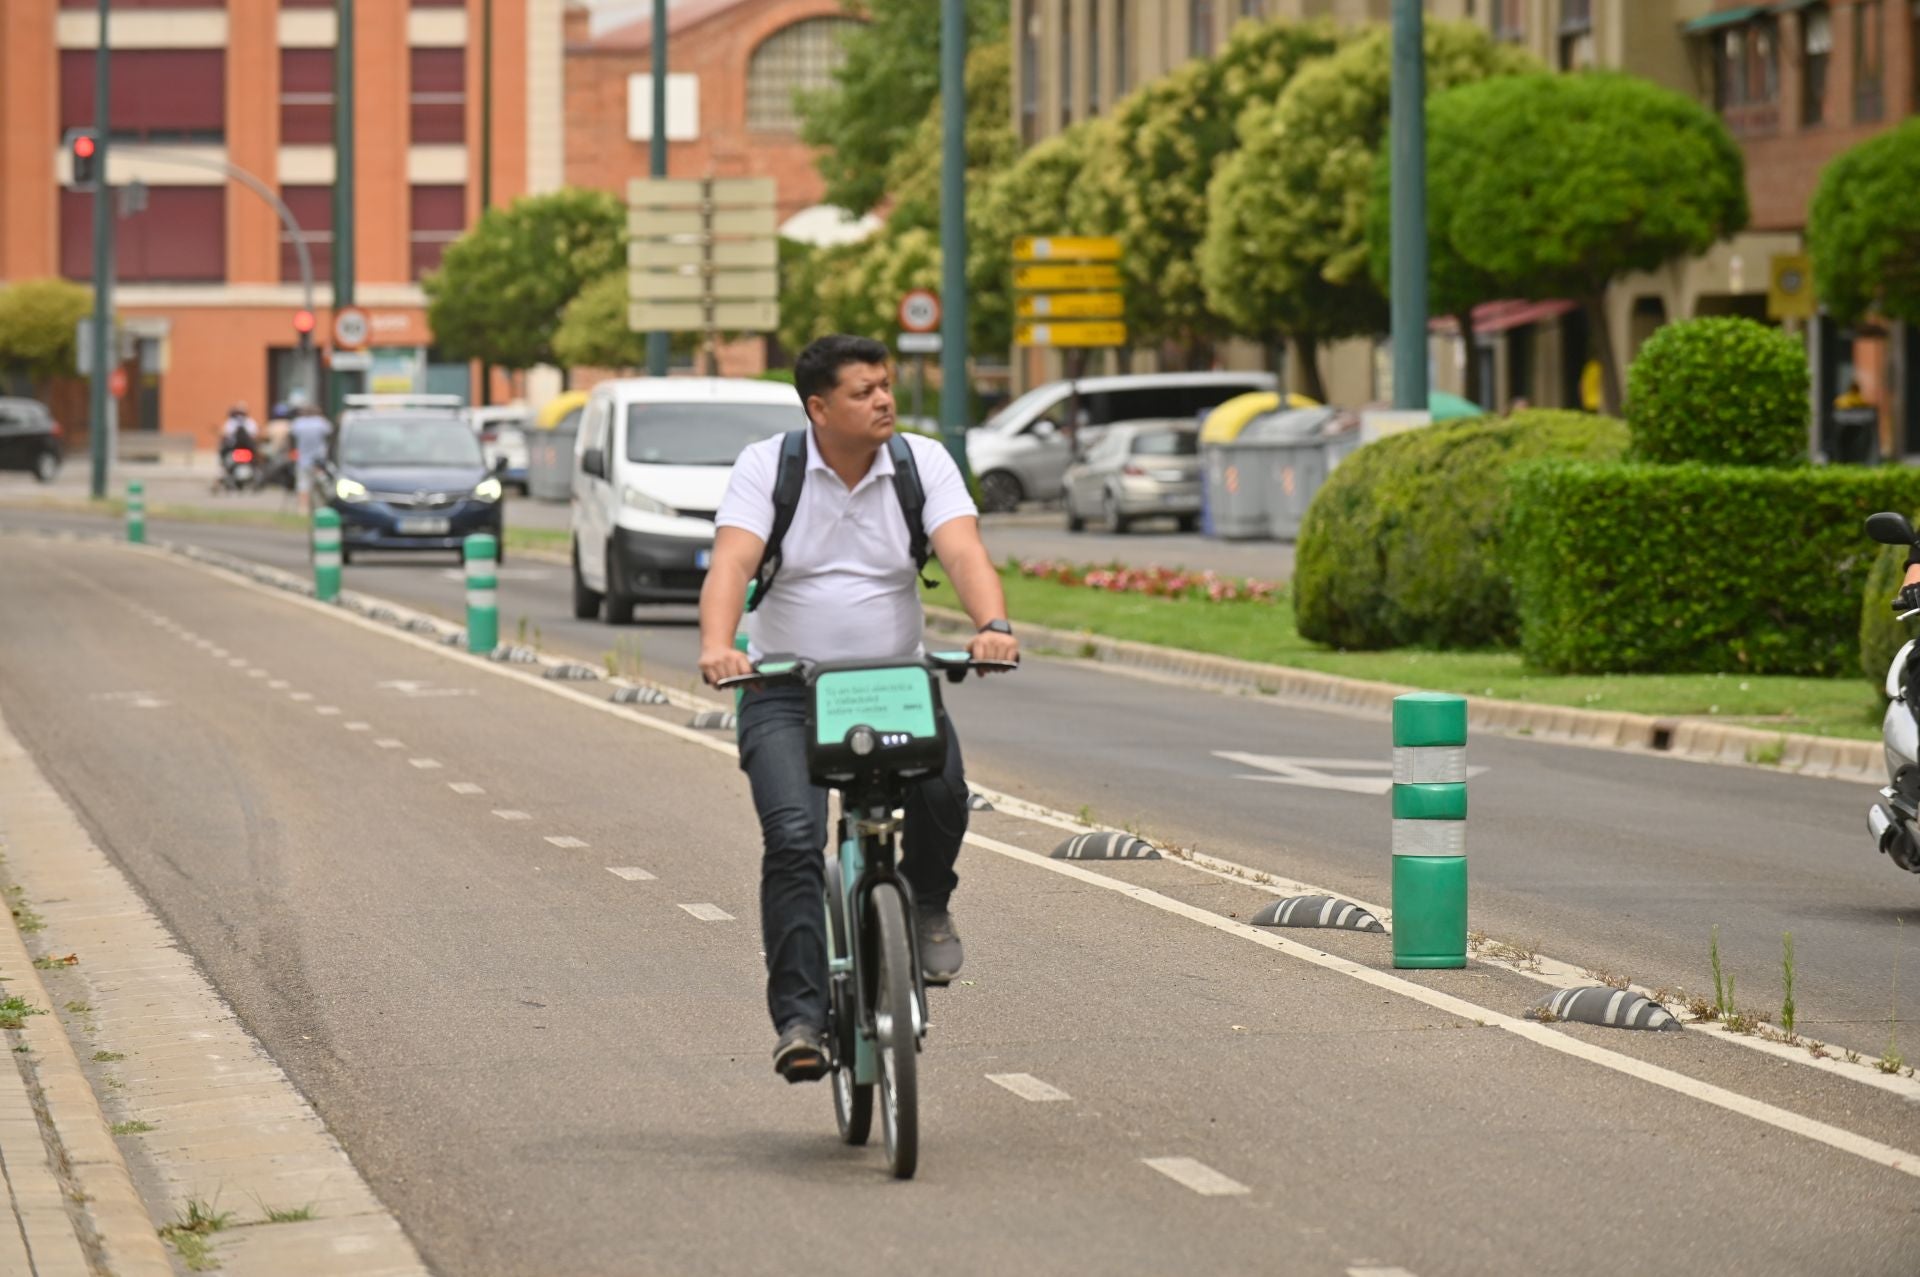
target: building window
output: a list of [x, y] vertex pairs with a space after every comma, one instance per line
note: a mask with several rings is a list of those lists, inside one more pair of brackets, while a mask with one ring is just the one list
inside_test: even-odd
[[1747, 80], [1747, 31], [1741, 27], [1734, 27], [1720, 33], [1715, 42], [1716, 56], [1716, 105], [1722, 114], [1745, 105]]
[[1087, 18], [1087, 109], [1089, 115], [1098, 115], [1102, 106], [1101, 95], [1103, 50], [1101, 37], [1102, 31], [1100, 19], [1101, 0], [1089, 0]]
[[1763, 18], [1754, 25], [1751, 33], [1748, 75], [1748, 101], [1770, 105], [1777, 103], [1780, 90], [1780, 68], [1777, 21], [1771, 18]]
[[409, 235], [412, 280], [417, 280], [439, 267], [446, 247], [460, 236], [466, 226], [465, 189], [463, 185], [430, 186], [416, 185], [411, 188]]
[[1803, 79], [1802, 122], [1806, 125], [1820, 125], [1825, 118], [1828, 72], [1832, 48], [1831, 14], [1824, 5], [1805, 10], [1801, 18]]
[[[307, 186], [303, 187], [283, 187], [279, 195], [300, 228], [300, 237], [307, 245], [315, 282], [324, 282], [331, 277], [332, 222], [333, 216], [333, 188], [329, 186]], [[301, 276], [294, 238], [283, 226], [280, 234], [281, 252], [280, 278], [284, 282], [300, 282]]]
[[843, 40], [846, 34], [862, 25], [855, 19], [833, 17], [804, 20], [776, 31], [756, 48], [749, 61], [747, 92], [747, 124], [751, 130], [797, 132], [801, 122], [796, 106], [796, 94], [832, 88], [834, 72], [845, 62]]
[[1190, 0], [1189, 55], [1196, 58], [1210, 58], [1214, 52], [1214, 8], [1212, 0]]
[[[224, 185], [148, 188], [146, 210], [133, 217], [115, 220], [115, 278], [122, 283], [139, 282], [189, 283], [222, 282], [225, 278], [225, 229], [226, 189]], [[92, 273], [92, 193], [63, 190], [59, 193], [61, 273], [71, 280], [90, 280]]]
[[281, 142], [285, 144], [331, 144], [334, 139], [334, 49], [283, 49], [281, 53], [281, 73], [280, 94]]
[[463, 144], [466, 139], [466, 52], [459, 48], [414, 48], [409, 51], [410, 67], [410, 139], [413, 144]]
[[[223, 50], [117, 49], [112, 54], [110, 104], [111, 137], [147, 141], [217, 143], [224, 140], [225, 55]], [[90, 50], [63, 50], [60, 54], [60, 130], [94, 125], [94, 53]]]
[[1526, 0], [1490, 0], [1489, 18], [1494, 36], [1498, 40], [1511, 43], [1522, 43], [1526, 37], [1526, 30], [1524, 6]]
[[1127, 0], [1113, 0], [1114, 26], [1113, 94], [1116, 101], [1127, 94], [1131, 85], [1131, 76]]
[[1858, 0], [1853, 11], [1854, 118], [1856, 122], [1874, 122], [1883, 119], [1885, 46], [1884, 41], [1884, 8], [1882, 0]]
[[1592, 12], [1592, 0], [1562, 0], [1558, 42], [1559, 68], [1565, 72], [1590, 68], [1594, 63], [1594, 46]]
[[1059, 0], [1059, 31], [1058, 36], [1059, 62], [1060, 126], [1063, 130], [1073, 122], [1073, 67], [1072, 12], [1073, 0]]

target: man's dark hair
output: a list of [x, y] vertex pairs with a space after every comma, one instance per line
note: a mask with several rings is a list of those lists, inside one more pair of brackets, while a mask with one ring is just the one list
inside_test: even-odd
[[804, 408], [810, 397], [826, 395], [836, 387], [841, 368], [848, 364], [885, 364], [889, 357], [887, 347], [875, 339], [845, 334], [834, 334], [814, 340], [797, 357], [794, 367], [794, 383]]

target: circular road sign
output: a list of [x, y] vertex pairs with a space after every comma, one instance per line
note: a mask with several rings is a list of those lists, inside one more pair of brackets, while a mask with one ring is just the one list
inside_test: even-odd
[[357, 349], [365, 346], [370, 336], [370, 325], [366, 312], [358, 307], [349, 306], [337, 310], [333, 316], [332, 331], [335, 346], [348, 349]]
[[109, 378], [109, 387], [111, 395], [116, 398], [123, 397], [127, 391], [127, 378], [124, 368], [116, 367], [111, 372]]
[[898, 313], [901, 328], [908, 332], [924, 333], [936, 330], [940, 324], [941, 306], [938, 295], [929, 290], [917, 289], [905, 294], [900, 303]]

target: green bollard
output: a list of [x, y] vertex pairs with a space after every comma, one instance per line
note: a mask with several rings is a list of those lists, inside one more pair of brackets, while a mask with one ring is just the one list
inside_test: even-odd
[[338, 512], [329, 507], [323, 506], [314, 513], [312, 536], [312, 555], [316, 599], [325, 602], [332, 602], [338, 599], [342, 578], [342, 560], [340, 518]]
[[136, 481], [128, 483], [126, 503], [127, 537], [129, 543], [142, 544], [146, 542], [146, 522], [144, 492], [143, 484]]
[[497, 591], [497, 541], [491, 534], [479, 533], [465, 537], [464, 546], [467, 609], [467, 647], [471, 654], [490, 654], [498, 644], [499, 622]]
[[1392, 878], [1393, 966], [1398, 969], [1465, 967], [1468, 887], [1465, 849], [1467, 705], [1463, 696], [1435, 693], [1415, 693], [1396, 697], [1393, 703]]

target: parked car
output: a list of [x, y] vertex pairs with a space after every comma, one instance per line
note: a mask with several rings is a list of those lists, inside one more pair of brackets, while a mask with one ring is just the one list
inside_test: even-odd
[[745, 379], [636, 378], [605, 382], [593, 389], [576, 438], [572, 506], [573, 611], [582, 620], [604, 611], [609, 624], [629, 623], [636, 603], [697, 603], [711, 558], [715, 516], [738, 455], [749, 444], [806, 425], [794, 388], [780, 383]]
[[1104, 376], [1046, 383], [1015, 399], [966, 435], [969, 464], [979, 483], [982, 509], [988, 512], [1012, 511], [1022, 501], [1050, 501], [1062, 496], [1064, 474], [1073, 460], [1076, 434], [1081, 450], [1091, 446], [1093, 433], [1115, 422], [1157, 419], [1197, 422], [1199, 414], [1241, 394], [1278, 389], [1274, 375], [1257, 372], [1202, 372]]
[[487, 466], [476, 434], [457, 413], [428, 409], [355, 408], [343, 414], [322, 481], [322, 494], [341, 519], [343, 562], [362, 552], [393, 550], [451, 550], [461, 555], [466, 536], [486, 531], [503, 545], [503, 487], [497, 466]]
[[30, 471], [40, 483], [52, 483], [57, 476], [63, 460], [62, 429], [44, 405], [30, 399], [0, 397], [0, 470]]
[[491, 469], [504, 459], [504, 465], [498, 472], [503, 482], [526, 496], [528, 491], [530, 455], [526, 432], [533, 428], [533, 415], [524, 404], [502, 406], [477, 406], [466, 409], [467, 418], [479, 437], [486, 460]]
[[1133, 522], [1142, 518], [1173, 517], [1183, 532], [1197, 531], [1201, 512], [1201, 471], [1198, 428], [1188, 420], [1117, 423], [1108, 428], [1065, 474], [1066, 525], [1070, 532], [1082, 531], [1093, 518], [1108, 532], [1125, 533]]

